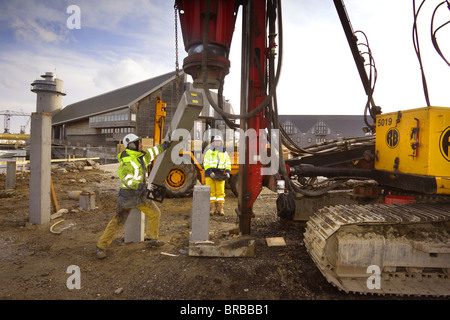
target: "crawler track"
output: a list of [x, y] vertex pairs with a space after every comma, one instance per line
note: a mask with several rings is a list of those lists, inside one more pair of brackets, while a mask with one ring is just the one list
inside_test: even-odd
[[323, 208], [313, 215], [308, 222], [304, 236], [305, 245], [311, 257], [326, 279], [340, 290], [365, 294], [429, 296], [450, 296], [450, 203], [416, 203], [400, 205], [342, 205]]

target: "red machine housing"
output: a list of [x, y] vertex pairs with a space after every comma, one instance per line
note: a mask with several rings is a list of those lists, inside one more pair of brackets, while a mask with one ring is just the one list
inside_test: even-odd
[[[207, 55], [208, 88], [215, 89], [219, 88], [220, 80], [223, 76], [229, 73], [230, 63], [228, 57], [234, 30], [239, 5], [235, 1], [229, 0], [210, 0], [211, 9], [210, 14]], [[195, 87], [203, 88], [202, 82], [202, 61], [204, 25], [205, 23], [204, 19], [206, 8], [206, 0], [177, 0], [176, 5], [179, 11], [180, 21], [185, 49], [188, 55], [183, 62], [183, 68], [186, 73], [192, 76]]]

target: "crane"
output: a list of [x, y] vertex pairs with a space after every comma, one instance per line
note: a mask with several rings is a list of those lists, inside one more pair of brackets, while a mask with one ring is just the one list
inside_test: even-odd
[[0, 115], [4, 115], [4, 132], [2, 133], [10, 133], [10, 120], [12, 116], [21, 116], [26, 117], [28, 118], [25, 126], [21, 126], [20, 134], [25, 134], [25, 130], [28, 126], [31, 118], [29, 113], [15, 111], [9, 110], [2, 110], [4, 111], [0, 111]]

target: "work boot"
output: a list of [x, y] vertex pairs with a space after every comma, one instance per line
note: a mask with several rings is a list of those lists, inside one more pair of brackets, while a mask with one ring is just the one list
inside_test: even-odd
[[215, 214], [216, 210], [216, 204], [215, 202], [211, 202], [210, 207], [210, 215], [213, 216]]
[[147, 247], [152, 248], [160, 247], [164, 245], [165, 244], [164, 242], [157, 239], [151, 239], [147, 241], [146, 242]]
[[106, 251], [97, 247], [97, 251], [96, 254], [98, 259], [103, 259], [107, 257]]
[[224, 208], [223, 210], [224, 203], [218, 203], [217, 206], [217, 212], [220, 216], [224, 216]]

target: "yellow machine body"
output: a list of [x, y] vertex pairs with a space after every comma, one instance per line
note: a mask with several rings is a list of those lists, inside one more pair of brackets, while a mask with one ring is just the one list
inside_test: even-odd
[[[416, 178], [422, 176], [428, 178], [434, 177], [436, 182], [436, 191], [432, 193], [443, 194], [450, 194], [450, 108], [438, 107], [427, 107], [378, 115], [376, 122], [376, 154], [375, 169], [391, 173], [391, 178], [396, 179], [397, 175], [412, 175]], [[413, 183], [420, 183], [421, 179], [415, 179]]]

